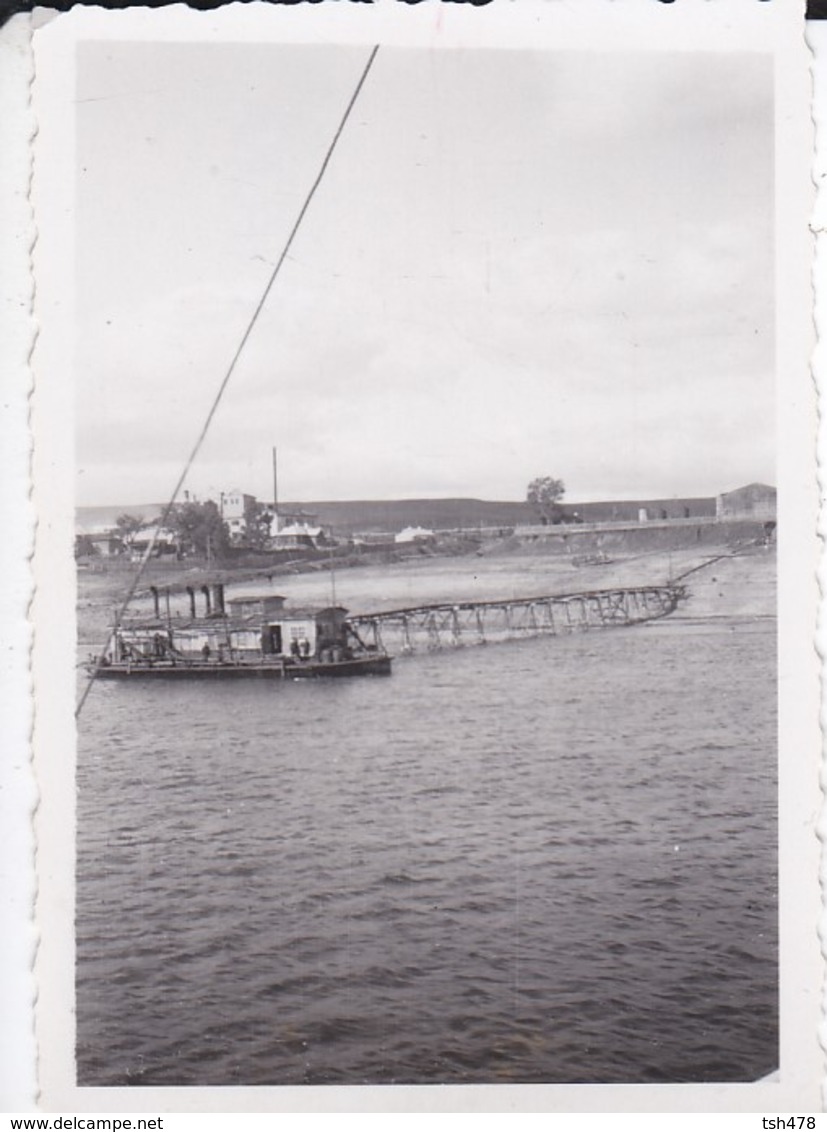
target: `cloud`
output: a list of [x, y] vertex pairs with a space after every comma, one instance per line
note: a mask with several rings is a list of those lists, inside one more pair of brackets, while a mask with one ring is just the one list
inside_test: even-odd
[[[774, 454], [771, 134], [771, 73], [761, 57], [638, 56], [402, 51], [382, 59], [241, 357], [193, 474], [192, 483], [269, 492], [271, 445], [279, 445], [286, 495], [308, 498], [438, 494], [520, 496], [529, 477], [548, 471], [582, 494], [712, 490], [718, 468], [731, 480], [759, 478]], [[109, 44], [86, 57], [80, 110], [78, 448], [85, 502], [156, 497], [189, 452], [259, 299], [339, 115], [359, 52], [174, 47], [159, 52]]]

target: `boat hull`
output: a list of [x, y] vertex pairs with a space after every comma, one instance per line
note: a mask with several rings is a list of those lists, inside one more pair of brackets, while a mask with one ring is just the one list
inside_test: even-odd
[[337, 661], [320, 661], [314, 660], [234, 663], [185, 661], [171, 662], [163, 660], [155, 661], [121, 662], [93, 666], [96, 678], [118, 680], [128, 679], [153, 680], [194, 680], [252, 679], [289, 680], [390, 675], [392, 658], [386, 655], [358, 657]]

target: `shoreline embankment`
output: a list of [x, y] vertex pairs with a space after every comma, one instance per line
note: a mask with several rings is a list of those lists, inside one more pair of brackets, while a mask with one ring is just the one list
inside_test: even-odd
[[[268, 592], [283, 594], [293, 605], [328, 605], [334, 600], [355, 614], [384, 611], [405, 606], [454, 601], [487, 601], [682, 581], [688, 596], [670, 619], [769, 618], [776, 616], [775, 540], [761, 522], [736, 523], [646, 524], [631, 528], [578, 531], [550, 529], [483, 542], [461, 554], [417, 553], [406, 558], [362, 564], [358, 560], [315, 562], [312, 571], [274, 566], [235, 571], [182, 562], [151, 561], [142, 577], [135, 603], [136, 612], [151, 609], [148, 586], [170, 587], [181, 605], [187, 586], [199, 587], [210, 581], [222, 580], [230, 593]], [[103, 562], [78, 571], [78, 644], [101, 646], [138, 567], [127, 562]]]

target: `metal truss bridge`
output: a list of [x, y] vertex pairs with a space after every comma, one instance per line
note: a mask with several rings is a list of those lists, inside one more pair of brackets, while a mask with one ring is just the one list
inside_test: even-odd
[[364, 643], [396, 652], [409, 653], [547, 635], [560, 635], [599, 628], [634, 625], [670, 615], [685, 595], [685, 588], [677, 583], [668, 585], [591, 591], [580, 593], [489, 601], [434, 604], [352, 616], [346, 622]]

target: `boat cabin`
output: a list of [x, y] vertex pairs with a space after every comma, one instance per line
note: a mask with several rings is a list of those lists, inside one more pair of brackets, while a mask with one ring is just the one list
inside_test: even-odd
[[346, 610], [341, 607], [330, 607], [322, 610], [283, 610], [278, 615], [267, 618], [261, 626], [261, 650], [263, 654], [302, 660], [312, 658], [323, 660], [340, 659], [342, 651], [347, 648]]
[[281, 595], [271, 595], [248, 595], [231, 598], [226, 602], [230, 618], [237, 619], [257, 617], [263, 620], [271, 616], [277, 615], [282, 611], [286, 598]]

